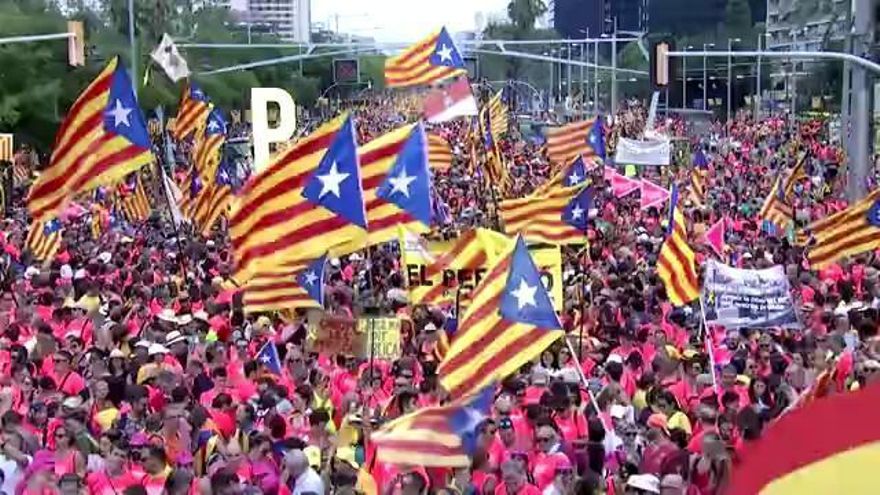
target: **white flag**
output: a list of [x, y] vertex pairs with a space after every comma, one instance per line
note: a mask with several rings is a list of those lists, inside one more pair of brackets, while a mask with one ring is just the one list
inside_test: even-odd
[[172, 81], [176, 82], [184, 78], [189, 77], [190, 73], [186, 60], [182, 57], [173, 41], [169, 35], [165, 32], [159, 44], [151, 54], [151, 58], [158, 64]]
[[179, 203], [182, 197], [182, 193], [175, 183], [169, 178], [163, 168], [162, 173], [162, 179], [165, 193], [174, 226], [178, 227], [183, 223], [187, 223], [186, 219], [183, 216], [179, 206]]

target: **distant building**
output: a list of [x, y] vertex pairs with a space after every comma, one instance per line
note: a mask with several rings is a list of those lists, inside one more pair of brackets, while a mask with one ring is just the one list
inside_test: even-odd
[[822, 49], [823, 40], [836, 41], [843, 40], [848, 30], [847, 21], [847, 12], [851, 2], [842, 0], [827, 0], [817, 8], [807, 2], [800, 2], [796, 0], [767, 0], [766, 7], [766, 21], [767, 43], [768, 48], [805, 50], [809, 51]]
[[[728, 0], [646, 0], [647, 8], [647, 30], [653, 33], [666, 33], [678, 35], [698, 34], [713, 30], [724, 25]], [[773, 0], [748, 0], [753, 24], [760, 23], [765, 21], [767, 9], [767, 2]], [[639, 0], [627, 0], [633, 2]]]
[[309, 42], [311, 21], [310, 0], [249, 0], [247, 7], [247, 14], [251, 22], [272, 25], [275, 33], [285, 41], [302, 42]]

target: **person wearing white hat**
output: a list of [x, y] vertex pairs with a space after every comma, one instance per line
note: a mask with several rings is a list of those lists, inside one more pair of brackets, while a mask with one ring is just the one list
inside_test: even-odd
[[660, 494], [660, 480], [654, 474], [634, 474], [629, 477], [626, 482], [627, 490], [627, 494], [639, 495], [644, 494]]

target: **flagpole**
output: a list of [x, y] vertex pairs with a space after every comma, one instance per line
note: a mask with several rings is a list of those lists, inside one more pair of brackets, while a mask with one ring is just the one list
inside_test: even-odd
[[[185, 266], [185, 253], [180, 238], [180, 232], [172, 210], [171, 199], [169, 196], [166, 183], [166, 175], [158, 157], [156, 157], [155, 162], [157, 180], [161, 182], [160, 192], [165, 198], [176, 242], [180, 255], [178, 260], [179, 266], [183, 280], [187, 281], [187, 272]], [[164, 112], [159, 112], [160, 127], [162, 134], [162, 146], [166, 158], [168, 158], [168, 143], [165, 126]]]
[[589, 254], [588, 245], [585, 244], [579, 265], [579, 271], [581, 278], [580, 312], [579, 333], [578, 360], [579, 362], [583, 360], [583, 352], [584, 330], [586, 322], [586, 299], [589, 288], [588, 278], [585, 269], [586, 262], [588, 259]]
[[[591, 404], [596, 412], [597, 416], [600, 420], [604, 429], [610, 432], [610, 425], [607, 425], [602, 417], [600, 408], [599, 408], [598, 403], [594, 394], [590, 388], [589, 383], [586, 377], [579, 360], [575, 360], [576, 369], [584, 387], [588, 394]], [[562, 337], [565, 341], [570, 354], [575, 357], [574, 349], [570, 341], [567, 337]]]
[[717, 375], [716, 364], [711, 336], [705, 315], [704, 303], [701, 295], [698, 299], [700, 303], [700, 311], [702, 326], [702, 331], [705, 344], [710, 363], [711, 374], [713, 385], [717, 395], [720, 391], [716, 375]]

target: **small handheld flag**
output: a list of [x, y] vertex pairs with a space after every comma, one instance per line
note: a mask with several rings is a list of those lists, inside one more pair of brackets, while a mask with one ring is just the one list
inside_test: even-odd
[[268, 369], [273, 373], [280, 376], [282, 368], [281, 363], [275, 343], [271, 341], [267, 341], [259, 351], [256, 357], [257, 361]]

